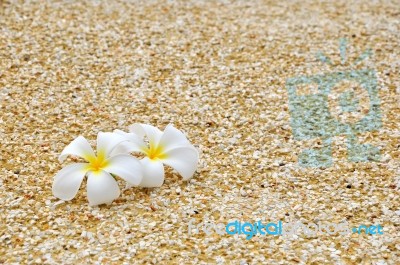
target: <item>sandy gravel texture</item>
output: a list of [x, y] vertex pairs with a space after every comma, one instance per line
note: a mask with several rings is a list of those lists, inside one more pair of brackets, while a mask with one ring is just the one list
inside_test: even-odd
[[[398, 1], [121, 1], [3, 1], [0, 7], [0, 263], [11, 264], [214, 264], [400, 264], [400, 130], [400, 5]], [[134, 122], [149, 123], [162, 129], [170, 122], [183, 131], [201, 154], [199, 169], [192, 180], [185, 182], [169, 168], [163, 187], [151, 189], [125, 188], [120, 198], [110, 205], [88, 207], [85, 183], [74, 200], [63, 203], [52, 195], [51, 186], [55, 173], [74, 159], [61, 164], [56, 159], [66, 145], [80, 134], [93, 141], [99, 131], [125, 130]], [[294, 139], [290, 121], [288, 94], [285, 84], [287, 78], [369, 67], [376, 71], [382, 115], [382, 129], [359, 134], [360, 141], [380, 147], [382, 158], [380, 162], [353, 163], [347, 160], [345, 136], [333, 138], [333, 165], [325, 168], [305, 168], [298, 165], [298, 156], [304, 148], [319, 145], [321, 140], [299, 141]], [[293, 238], [274, 236], [255, 237], [247, 241], [243, 235], [188, 234], [188, 224], [192, 217], [197, 224], [206, 220], [215, 223], [226, 223], [232, 220], [257, 221], [348, 222], [353, 225], [379, 224], [384, 227], [384, 235], [321, 235], [310, 237], [299, 235]], [[339, 38], [348, 39], [347, 62], [340, 64]], [[372, 49], [373, 55], [358, 64], [352, 63], [366, 49]], [[331, 65], [318, 61], [315, 55], [320, 51], [331, 59]]]

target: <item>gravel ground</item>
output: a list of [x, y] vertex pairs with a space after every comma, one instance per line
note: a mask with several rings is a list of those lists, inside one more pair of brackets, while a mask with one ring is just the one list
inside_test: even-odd
[[[171, 264], [224, 264], [400, 264], [400, 130], [400, 6], [398, 1], [203, 1], [127, 1], [0, 1], [0, 176], [0, 263], [63, 264], [118, 264], [122, 263]], [[185, 182], [172, 170], [167, 171], [164, 186], [152, 189], [124, 188], [120, 198], [109, 205], [89, 208], [84, 183], [76, 198], [68, 202], [59, 201], [52, 195], [51, 186], [55, 173], [64, 166], [56, 159], [66, 145], [80, 134], [93, 141], [99, 131], [125, 130], [134, 122], [153, 124], [162, 129], [170, 122], [183, 131], [200, 152], [199, 169], [192, 180]], [[357, 134], [359, 141], [379, 147], [382, 155], [380, 162], [353, 163], [347, 159], [345, 138], [342, 134], [333, 138], [333, 165], [322, 168], [307, 168], [299, 166], [298, 157], [303, 148], [321, 145], [320, 139], [298, 141], [294, 138], [290, 120], [288, 92], [284, 84], [288, 78], [362, 68], [376, 70], [382, 116], [382, 126], [379, 130]], [[384, 235], [347, 234], [321, 235], [310, 237], [300, 234], [291, 238], [279, 236], [257, 236], [247, 241], [243, 235], [207, 235], [203, 232], [188, 234], [188, 224], [193, 217], [195, 224], [208, 220], [214, 223], [226, 223], [232, 220], [257, 221], [347, 222], [352, 225], [382, 224]], [[341, 65], [339, 41], [342, 37], [347, 39], [347, 61]], [[373, 55], [355, 65], [355, 58], [370, 48]], [[320, 62], [315, 55], [320, 51], [330, 58], [331, 64]]]

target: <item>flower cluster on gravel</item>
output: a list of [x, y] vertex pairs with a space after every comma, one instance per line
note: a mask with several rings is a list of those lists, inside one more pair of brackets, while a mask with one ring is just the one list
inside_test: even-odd
[[[120, 196], [120, 189], [114, 178], [118, 176], [127, 182], [129, 186], [152, 187], [160, 187], [164, 181], [164, 164], [173, 168], [186, 180], [190, 179], [196, 170], [199, 157], [198, 151], [194, 147], [187, 139], [183, 133], [170, 124], [165, 128], [164, 132], [153, 126], [145, 124], [132, 124], [129, 134], [118, 129], [113, 132], [98, 132], [96, 154], [89, 143], [83, 136], [79, 136], [63, 149], [59, 159], [62, 163], [69, 154], [83, 159], [87, 162], [73, 163], [63, 168], [55, 176], [52, 189], [54, 196], [63, 200], [72, 200], [76, 195], [85, 176], [87, 176], [87, 193], [89, 205], [93, 206], [111, 202]], [[140, 161], [130, 153], [140, 153], [145, 156]], [[143, 141], [146, 136], [147, 141]]]

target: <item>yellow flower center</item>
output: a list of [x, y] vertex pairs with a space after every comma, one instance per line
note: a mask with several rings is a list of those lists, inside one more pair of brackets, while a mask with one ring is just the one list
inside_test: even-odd
[[162, 159], [166, 158], [166, 154], [164, 152], [164, 147], [161, 145], [159, 145], [155, 146], [154, 144], [150, 143], [150, 148], [148, 148], [145, 150], [144, 151], [151, 160]]
[[97, 156], [91, 157], [90, 156], [89, 162], [88, 169], [92, 171], [97, 172], [101, 170], [107, 166], [108, 164], [108, 162], [103, 152], [99, 152]]

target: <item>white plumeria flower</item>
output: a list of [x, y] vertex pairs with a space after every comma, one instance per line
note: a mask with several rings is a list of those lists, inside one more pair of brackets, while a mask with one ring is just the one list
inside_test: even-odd
[[[164, 168], [163, 163], [173, 168], [186, 180], [190, 179], [194, 174], [197, 168], [199, 157], [197, 149], [190, 143], [182, 132], [175, 128], [170, 124], [165, 129], [163, 133], [157, 128], [150, 125], [142, 124], [134, 124], [129, 128], [130, 134], [119, 130], [114, 131], [116, 134], [124, 136], [130, 142], [123, 142], [117, 147], [113, 153], [121, 153], [140, 152], [146, 156], [140, 160], [142, 165], [143, 173], [143, 178], [139, 186], [142, 187], [158, 187], [162, 185], [164, 181]], [[147, 145], [143, 140], [145, 135], [149, 141]]]
[[73, 155], [85, 159], [88, 163], [75, 163], [65, 167], [57, 173], [54, 179], [52, 190], [55, 197], [65, 200], [71, 200], [76, 196], [82, 181], [85, 175], [88, 177], [87, 190], [89, 205], [93, 206], [105, 203], [110, 203], [120, 195], [120, 190], [118, 185], [112, 174], [120, 177], [132, 185], [139, 185], [142, 179], [142, 171], [140, 162], [135, 158], [127, 154], [112, 155], [112, 152], [117, 145], [127, 139], [113, 133], [107, 133], [99, 132], [97, 139], [97, 156], [88, 142], [84, 137], [80, 136], [75, 139], [64, 149], [59, 157], [59, 161], [63, 162], [68, 155]]

